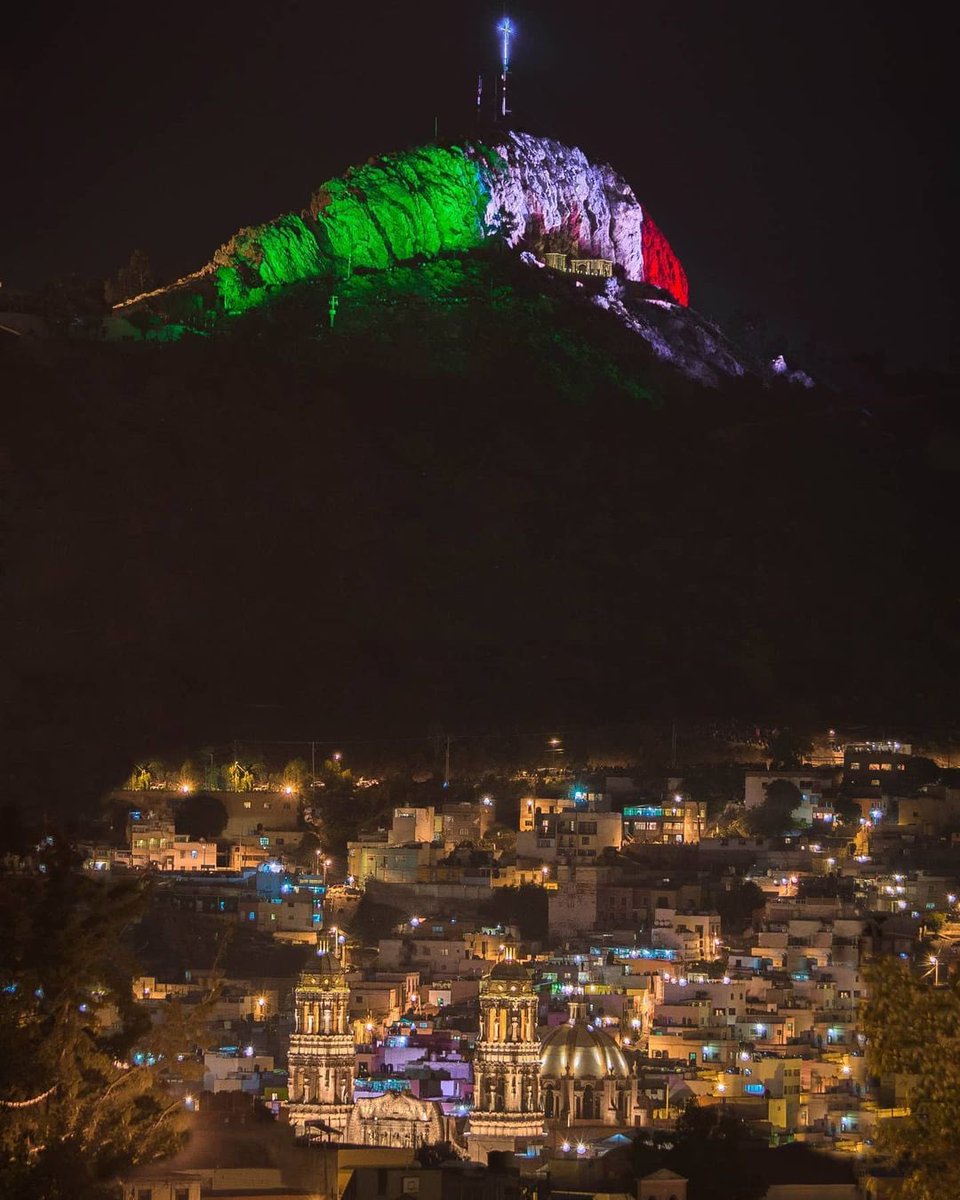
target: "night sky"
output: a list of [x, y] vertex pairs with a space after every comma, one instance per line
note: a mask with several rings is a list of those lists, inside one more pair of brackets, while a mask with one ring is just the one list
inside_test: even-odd
[[[956, 21], [939, 6], [866, 2], [787, 4], [745, 0], [732, 4], [630, 2], [587, 5], [552, 1], [511, 7], [518, 29], [514, 77], [515, 124], [581, 145], [591, 157], [609, 160], [626, 176], [672, 242], [689, 272], [694, 306], [723, 322], [737, 312], [759, 315], [799, 346], [809, 337], [846, 355], [885, 353], [894, 366], [947, 366], [953, 304], [946, 275], [947, 182], [955, 152], [946, 68]], [[0, 196], [0, 278], [7, 287], [32, 287], [61, 274], [107, 277], [139, 246], [147, 250], [162, 280], [194, 268], [238, 228], [302, 206], [318, 182], [369, 156], [430, 138], [435, 114], [443, 136], [467, 130], [477, 71], [493, 84], [497, 6], [473, 2], [332, 6], [288, 1], [201, 5], [173, 0], [163, 5], [21, 5], [4, 19], [4, 178]]]

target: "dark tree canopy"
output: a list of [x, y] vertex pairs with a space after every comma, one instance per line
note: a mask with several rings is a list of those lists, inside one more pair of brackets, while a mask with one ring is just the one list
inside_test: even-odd
[[534, 885], [522, 885], [518, 887], [495, 888], [490, 900], [485, 902], [483, 915], [489, 920], [504, 925], [513, 924], [517, 926], [523, 939], [545, 939], [548, 931], [548, 893], [544, 888]]
[[[81, 874], [67, 849], [55, 843], [46, 854], [45, 873], [0, 875], [0, 1149], [0, 1196], [42, 1197], [46, 1200], [91, 1200], [102, 1195], [119, 1172], [173, 1151], [180, 1139], [182, 1104], [162, 1088], [164, 1064], [193, 1047], [183, 1009], [173, 1003], [159, 1026], [152, 1027], [146, 1013], [132, 998], [131, 981], [134, 965], [123, 952], [124, 936], [143, 913], [146, 897], [142, 882], [107, 883]], [[108, 1034], [98, 1023], [97, 1010], [103, 1005], [117, 1009], [115, 1029]], [[136, 1050], [148, 1047], [155, 1061], [141, 1065]]]
[[795, 826], [791, 815], [801, 803], [802, 797], [798, 787], [788, 780], [775, 779], [766, 786], [766, 793], [763, 803], [748, 812], [747, 819], [751, 831], [759, 836], [770, 837], [782, 836]]
[[715, 901], [716, 909], [720, 913], [723, 935], [742, 931], [751, 920], [755, 910], [763, 907], [764, 895], [760, 887], [751, 880], [737, 880], [731, 888], [720, 892]]
[[960, 1195], [960, 987], [955, 976], [943, 987], [934, 987], [931, 980], [918, 978], [906, 963], [890, 958], [880, 959], [868, 970], [869, 1000], [862, 1015], [872, 1070], [878, 1074], [912, 1077], [909, 1118], [884, 1124], [880, 1145], [903, 1171], [905, 1182], [897, 1195], [904, 1200], [937, 1200]]
[[180, 804], [175, 815], [175, 829], [178, 834], [188, 834], [192, 839], [216, 840], [222, 833], [227, 823], [228, 815], [221, 798], [201, 792], [187, 796]]
[[769, 759], [770, 770], [785, 770], [800, 767], [805, 757], [812, 751], [812, 744], [809, 738], [789, 728], [775, 730], [767, 740], [766, 748]]

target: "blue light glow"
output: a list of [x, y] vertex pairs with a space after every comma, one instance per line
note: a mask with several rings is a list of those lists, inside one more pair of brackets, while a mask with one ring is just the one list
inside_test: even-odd
[[497, 27], [497, 31], [501, 36], [501, 60], [503, 69], [505, 70], [509, 67], [510, 53], [510, 40], [515, 34], [515, 27], [512, 21], [505, 15], [503, 19]]

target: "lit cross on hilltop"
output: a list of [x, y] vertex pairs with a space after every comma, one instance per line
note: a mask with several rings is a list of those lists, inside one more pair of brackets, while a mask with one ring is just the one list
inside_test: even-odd
[[510, 45], [510, 39], [515, 35], [515, 27], [509, 17], [505, 16], [497, 27], [497, 32], [502, 36], [501, 62], [503, 70], [505, 71], [509, 68]]
[[501, 117], [506, 117], [509, 112], [507, 101], [507, 81], [510, 58], [510, 45], [511, 39], [515, 34], [515, 26], [508, 16], [505, 15], [497, 27], [497, 31], [501, 38], [501, 62], [500, 113]]

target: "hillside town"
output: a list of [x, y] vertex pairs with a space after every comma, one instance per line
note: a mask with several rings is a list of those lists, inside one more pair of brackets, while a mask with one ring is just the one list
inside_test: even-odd
[[[516, 771], [499, 795], [437, 776], [420, 784], [435, 800], [377, 807], [363, 798], [382, 792], [381, 780], [352, 777], [338, 753], [319, 770], [295, 764], [266, 787], [239, 761], [224, 769], [228, 788], [142, 766], [105, 802], [102, 840], [78, 844], [74, 869], [105, 888], [120, 880], [149, 880], [149, 905], [139, 924], [142, 951], [129, 998], [160, 1032], [174, 1009], [194, 1021], [162, 1085], [183, 1111], [190, 1137], [172, 1159], [133, 1169], [120, 1183], [124, 1200], [199, 1200], [206, 1196], [402, 1197], [631, 1195], [659, 1200], [741, 1195], [783, 1200], [879, 1200], [893, 1196], [900, 1175], [882, 1148], [884, 1130], [910, 1118], [913, 1078], [877, 1070], [862, 1017], [870, 996], [871, 964], [892, 960], [938, 989], [955, 986], [960, 939], [960, 772], [897, 741], [833, 742], [817, 760], [690, 769], [663, 776], [569, 764], [556, 737], [548, 745], [549, 766]], [[702, 1160], [683, 1171], [676, 1147], [721, 1128], [736, 1132], [744, 1190], [717, 1192]], [[22, 856], [7, 854], [5, 872], [26, 876], [45, 870], [41, 846]], [[351, 807], [375, 814], [337, 845], [336, 811]], [[119, 1007], [91, 999], [99, 1032], [119, 1028]], [[155, 1066], [149, 1035], [126, 1068]]]

